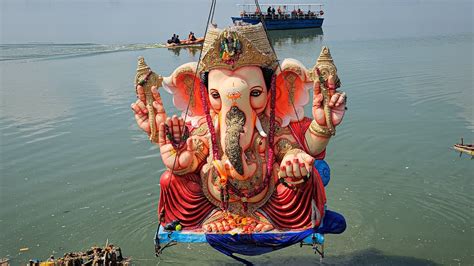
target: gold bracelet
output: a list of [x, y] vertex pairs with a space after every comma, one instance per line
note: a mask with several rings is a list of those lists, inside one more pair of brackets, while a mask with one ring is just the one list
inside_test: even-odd
[[204, 151], [206, 151], [206, 148], [204, 143], [201, 139], [195, 138], [192, 139], [193, 144], [196, 148], [194, 151], [194, 153], [195, 157], [201, 162], [206, 160], [208, 154]]
[[285, 157], [287, 155], [294, 155], [300, 153], [306, 153], [306, 152], [300, 149], [296, 148], [294, 149], [292, 149], [285, 153]]
[[332, 132], [329, 128], [320, 126], [315, 120], [313, 120], [309, 128], [310, 132], [317, 136], [319, 136], [329, 138], [334, 135], [335, 135], [335, 130], [333, 131]]
[[189, 167], [179, 170], [172, 170], [173, 174], [181, 176], [187, 174], [192, 173], [192, 171], [190, 170], [197, 168], [198, 164], [199, 163], [195, 160], [194, 159], [192, 163]]

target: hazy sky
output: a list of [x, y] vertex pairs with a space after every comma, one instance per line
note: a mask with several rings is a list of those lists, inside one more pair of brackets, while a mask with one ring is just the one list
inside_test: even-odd
[[[175, 32], [185, 37], [190, 30], [199, 34], [203, 34], [211, 0], [48, 0], [0, 0], [0, 12], [1, 26], [0, 43], [54, 42], [59, 43], [150, 43], [163, 42]], [[436, 35], [438, 33], [473, 33], [473, 1], [457, 0], [357, 0], [322, 0], [294, 0], [292, 1], [259, 1], [263, 3], [279, 2], [292, 3], [309, 3], [320, 2], [324, 4], [325, 20], [323, 27], [326, 39], [394, 38], [408, 36]], [[221, 26], [231, 24], [230, 16], [239, 14], [238, 3], [254, 3], [250, 0], [218, 0], [214, 20]]]

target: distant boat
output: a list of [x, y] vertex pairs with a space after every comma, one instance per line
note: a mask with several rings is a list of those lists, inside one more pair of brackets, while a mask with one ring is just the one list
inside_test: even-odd
[[197, 39], [193, 41], [189, 40], [184, 40], [179, 43], [180, 44], [174, 43], [167, 43], [164, 45], [168, 48], [175, 48], [194, 47], [200, 47], [202, 46], [204, 42], [204, 38], [197, 38]]
[[295, 29], [312, 28], [321, 28], [324, 20], [323, 16], [324, 12], [322, 9], [323, 4], [263, 4], [259, 5], [262, 10], [259, 10], [255, 4], [239, 4], [241, 11], [239, 17], [231, 17], [235, 25], [236, 24], [257, 24], [263, 21], [265, 24], [267, 30]]
[[462, 138], [461, 139], [461, 143], [456, 144], [452, 147], [456, 150], [460, 152], [460, 156], [464, 153], [468, 155], [471, 155], [471, 159], [474, 158], [474, 145], [470, 144], [464, 144], [464, 142]]

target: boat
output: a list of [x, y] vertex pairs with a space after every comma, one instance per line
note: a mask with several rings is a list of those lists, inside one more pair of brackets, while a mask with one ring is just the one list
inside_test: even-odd
[[472, 144], [464, 144], [463, 138], [461, 138], [461, 143], [458, 143], [453, 146], [453, 149], [460, 152], [460, 157], [464, 153], [471, 156], [471, 160], [474, 156], [474, 145]]
[[174, 49], [175, 48], [194, 47], [200, 47], [202, 46], [204, 42], [204, 38], [197, 38], [197, 39], [193, 41], [189, 40], [184, 40], [179, 43], [180, 44], [174, 43], [167, 43], [164, 45], [168, 48]]
[[264, 23], [267, 30], [297, 29], [310, 28], [321, 28], [324, 20], [323, 16], [324, 12], [322, 9], [323, 4], [280, 4], [262, 4], [257, 6], [254, 4], [239, 4], [240, 10], [241, 8], [240, 16], [232, 17], [231, 18], [234, 24], [257, 24], [261, 22]]

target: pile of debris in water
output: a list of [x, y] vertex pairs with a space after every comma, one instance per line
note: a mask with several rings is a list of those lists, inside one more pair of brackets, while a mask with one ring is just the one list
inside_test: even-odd
[[29, 260], [29, 266], [97, 266], [127, 266], [131, 264], [130, 258], [124, 258], [121, 251], [120, 247], [116, 247], [111, 244], [107, 244], [104, 248], [97, 247], [93, 247], [85, 252], [73, 252], [65, 253], [63, 258], [55, 259], [52, 255], [48, 260], [44, 262], [37, 260]]
[[10, 266], [10, 265], [9, 261], [11, 261], [7, 258], [0, 258], [0, 266]]

